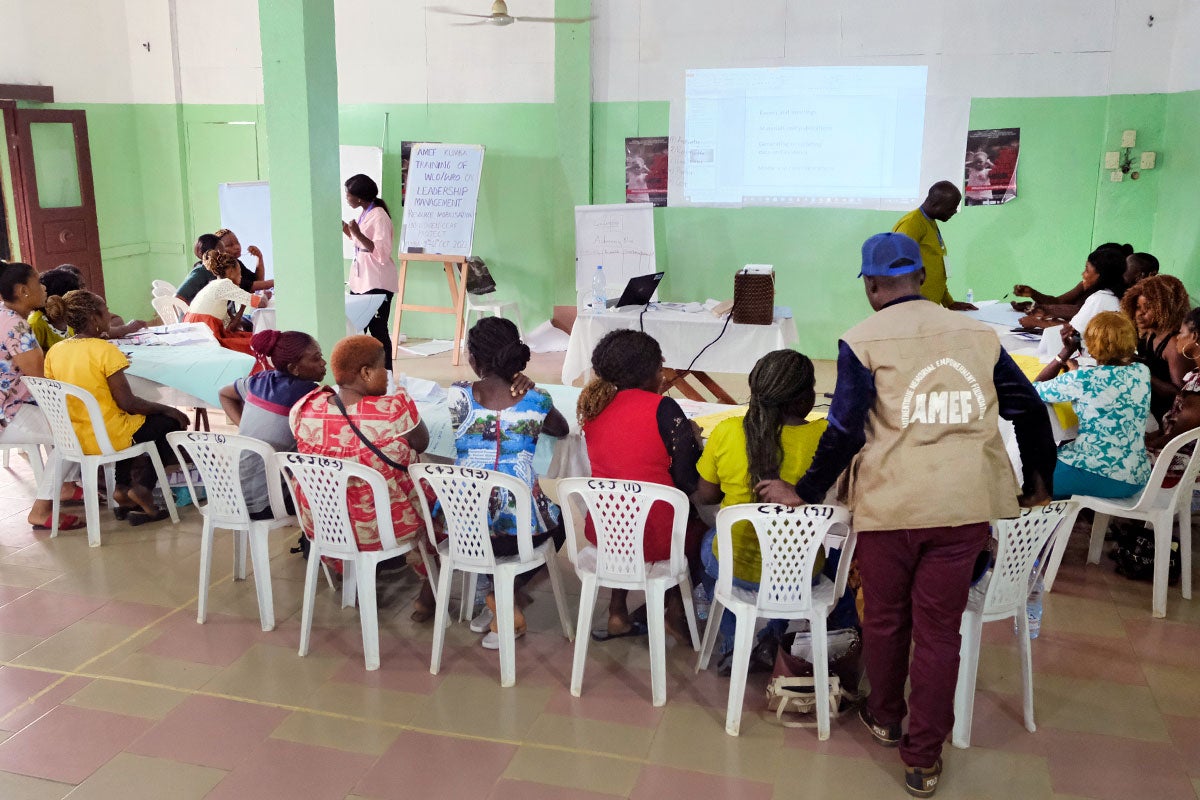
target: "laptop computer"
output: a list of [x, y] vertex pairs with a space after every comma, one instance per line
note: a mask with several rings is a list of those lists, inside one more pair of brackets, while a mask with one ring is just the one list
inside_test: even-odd
[[649, 303], [664, 275], [664, 271], [651, 274], [638, 276], [629, 280], [619, 299], [607, 301], [606, 307], [644, 306]]

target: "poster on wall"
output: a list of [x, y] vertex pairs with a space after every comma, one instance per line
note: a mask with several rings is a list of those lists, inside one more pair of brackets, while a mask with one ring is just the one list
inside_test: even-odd
[[650, 203], [655, 207], [666, 207], [668, 191], [668, 136], [653, 137], [625, 138], [626, 203]]
[[1020, 133], [1020, 128], [968, 130], [965, 160], [964, 185], [964, 201], [967, 206], [1004, 204], [1017, 197], [1017, 173]]

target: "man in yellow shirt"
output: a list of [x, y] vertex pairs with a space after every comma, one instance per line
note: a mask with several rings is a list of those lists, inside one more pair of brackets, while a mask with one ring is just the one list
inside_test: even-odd
[[947, 288], [947, 276], [945, 264], [946, 248], [937, 223], [946, 222], [956, 214], [961, 200], [961, 191], [950, 181], [939, 181], [931, 186], [923, 204], [900, 219], [891, 230], [907, 235], [919, 244], [927, 277], [921, 287], [921, 294], [928, 299], [952, 310], [976, 310], [972, 304], [954, 301]]

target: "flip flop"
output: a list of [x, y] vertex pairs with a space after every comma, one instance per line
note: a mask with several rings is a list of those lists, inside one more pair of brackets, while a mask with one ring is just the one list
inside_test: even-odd
[[133, 512], [142, 513], [138, 507], [134, 506], [119, 506], [119, 505], [112, 508], [115, 519], [123, 521], [127, 519]]
[[598, 642], [604, 642], [617, 639], [630, 637], [643, 636], [647, 635], [648, 631], [647, 627], [643, 624], [639, 622], [634, 622], [628, 630], [622, 633], [610, 633], [606, 628], [596, 629], [591, 632], [592, 640]]
[[168, 510], [156, 508], [154, 515], [140, 510], [132, 510], [128, 512], [128, 522], [133, 527], [137, 527], [149, 523], [161, 521], [166, 519], [170, 516]]
[[[59, 516], [59, 531], [76, 530], [86, 527], [86, 521], [73, 515], [65, 514]], [[33, 523], [31, 526], [32, 530], [41, 531], [47, 531], [52, 530], [51, 522], [51, 518], [47, 517], [47, 524]]]
[[74, 505], [82, 504], [84, 501], [84, 492], [82, 487], [76, 484], [74, 487], [74, 493], [68, 498], [61, 498], [59, 503]]

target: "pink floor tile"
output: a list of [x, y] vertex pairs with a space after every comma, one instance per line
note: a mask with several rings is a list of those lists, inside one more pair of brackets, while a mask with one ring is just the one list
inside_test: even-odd
[[[166, 607], [118, 601], [113, 600], [107, 603], [88, 616], [87, 620], [91, 621], [123, 625], [139, 629], [152, 624], [172, 611]], [[175, 617], [168, 617], [162, 624], [170, 623]], [[177, 612], [185, 618], [190, 612]]]
[[206, 800], [296, 800], [301, 797], [307, 800], [342, 800], [375, 759], [369, 756], [273, 739], [268, 739], [262, 743], [206, 796]]
[[[346, 661], [330, 678], [334, 681], [417, 694], [429, 694], [439, 686], [443, 677], [448, 671], [444, 668], [440, 675], [432, 675], [429, 670], [430, 660], [429, 645], [405, 640], [400, 648], [388, 647], [385, 655], [381, 638], [381, 665], [378, 670], [368, 671], [364, 669], [361, 652], [361, 638], [359, 638], [357, 653]], [[354, 629], [354, 636], [360, 636], [358, 630]]]
[[[0, 546], [13, 547], [23, 547], [49, 539], [50, 531], [34, 531], [26, 520], [26, 512], [22, 512], [19, 517], [14, 517], [11, 522], [7, 521], [0, 527]], [[72, 513], [68, 511], [63, 513]]]
[[769, 800], [773, 794], [773, 786], [768, 783], [723, 777], [653, 765], [648, 765], [643, 768], [629, 800], [692, 800], [705, 797], [722, 798], [726, 800]]
[[971, 741], [971, 746], [1034, 755], [1043, 755], [1046, 744], [1047, 731], [1041, 729], [1036, 733], [1030, 733], [1024, 728], [1023, 701], [1021, 694], [1004, 694], [978, 688], [975, 695]]
[[[856, 710], [851, 710], [831, 721], [831, 734], [828, 740], [820, 741], [815, 727], [807, 728], [785, 728], [784, 733], [785, 746], [816, 753], [847, 758], [864, 758], [883, 763], [894, 765], [897, 758], [895, 750], [881, 747], [876, 744], [858, 717]], [[804, 722], [815, 722], [815, 716], [805, 715]], [[722, 725], [724, 720], [723, 715], [720, 721]], [[770, 724], [775, 724], [773, 718]]]
[[3, 727], [3, 718], [29, 698], [55, 681], [58, 676], [48, 673], [11, 667], [0, 667], [0, 727]]
[[243, 763], [288, 715], [287, 711], [254, 704], [199, 696], [194, 696], [183, 702], [128, 748], [130, 752], [203, 766], [232, 769]]
[[661, 720], [664, 709], [654, 707], [647, 696], [644, 701], [632, 696], [628, 690], [615, 690], [609, 686], [597, 687], [588, 685], [586, 673], [582, 696], [577, 698], [570, 694], [569, 683], [556, 690], [544, 708], [544, 712], [592, 720], [655, 728]]
[[1200, 626], [1175, 623], [1146, 617], [1127, 620], [1125, 624], [1129, 640], [1138, 658], [1146, 663], [1192, 669], [1200, 662]]
[[[1036, 673], [1044, 673], [1093, 680], [1099, 680], [1132, 685], [1146, 685], [1145, 675], [1130, 643], [1127, 639], [1058, 633], [1045, 629], [1037, 640], [1033, 642], [1033, 661], [1036, 685]], [[1020, 664], [1015, 642], [1013, 648], [1014, 670]]]
[[488, 800], [612, 800], [613, 795], [554, 786], [533, 782], [504, 779], [497, 782], [491, 793], [486, 796]]
[[1200, 778], [1200, 719], [1185, 717], [1164, 716], [1171, 737], [1179, 753], [1184, 766], [1188, 774], [1196, 778]]
[[[19, 731], [55, 708], [65, 700], [91, 683], [91, 679], [80, 677], [70, 677], [56, 684], [44, 694], [26, 705], [22, 700], [18, 700], [17, 705], [0, 719], [0, 730]], [[43, 686], [48, 686], [60, 678], [56, 675], [48, 675], [52, 679]]]
[[1085, 796], [1106, 800], [1125, 800], [1129, 798], [1154, 798], [1158, 800], [1195, 800], [1194, 786], [1183, 772], [1180, 755], [1173, 745], [1151, 743], [1119, 737], [1111, 737], [1045, 729], [1035, 734], [1043, 745], [1043, 753], [1047, 759], [1053, 789], [1059, 793]]
[[515, 746], [409, 732], [404, 732], [354, 788], [354, 793], [382, 800], [401, 800], [405, 798], [486, 798], [516, 752]]
[[68, 706], [59, 706], [0, 744], [0, 770], [8, 771], [77, 785], [111, 759], [151, 726], [150, 720]]
[[181, 613], [167, 621], [167, 627], [163, 634], [143, 648], [144, 652], [175, 659], [223, 667], [233, 663], [263, 637], [259, 621], [244, 618], [210, 613], [203, 625], [197, 623], [191, 612]]
[[42, 590], [33, 590], [0, 608], [0, 632], [14, 634], [48, 637], [53, 635], [87, 616], [105, 604], [105, 599], [50, 592]]
[[0, 606], [3, 606], [27, 594], [32, 590], [25, 587], [13, 587], [0, 585]]

